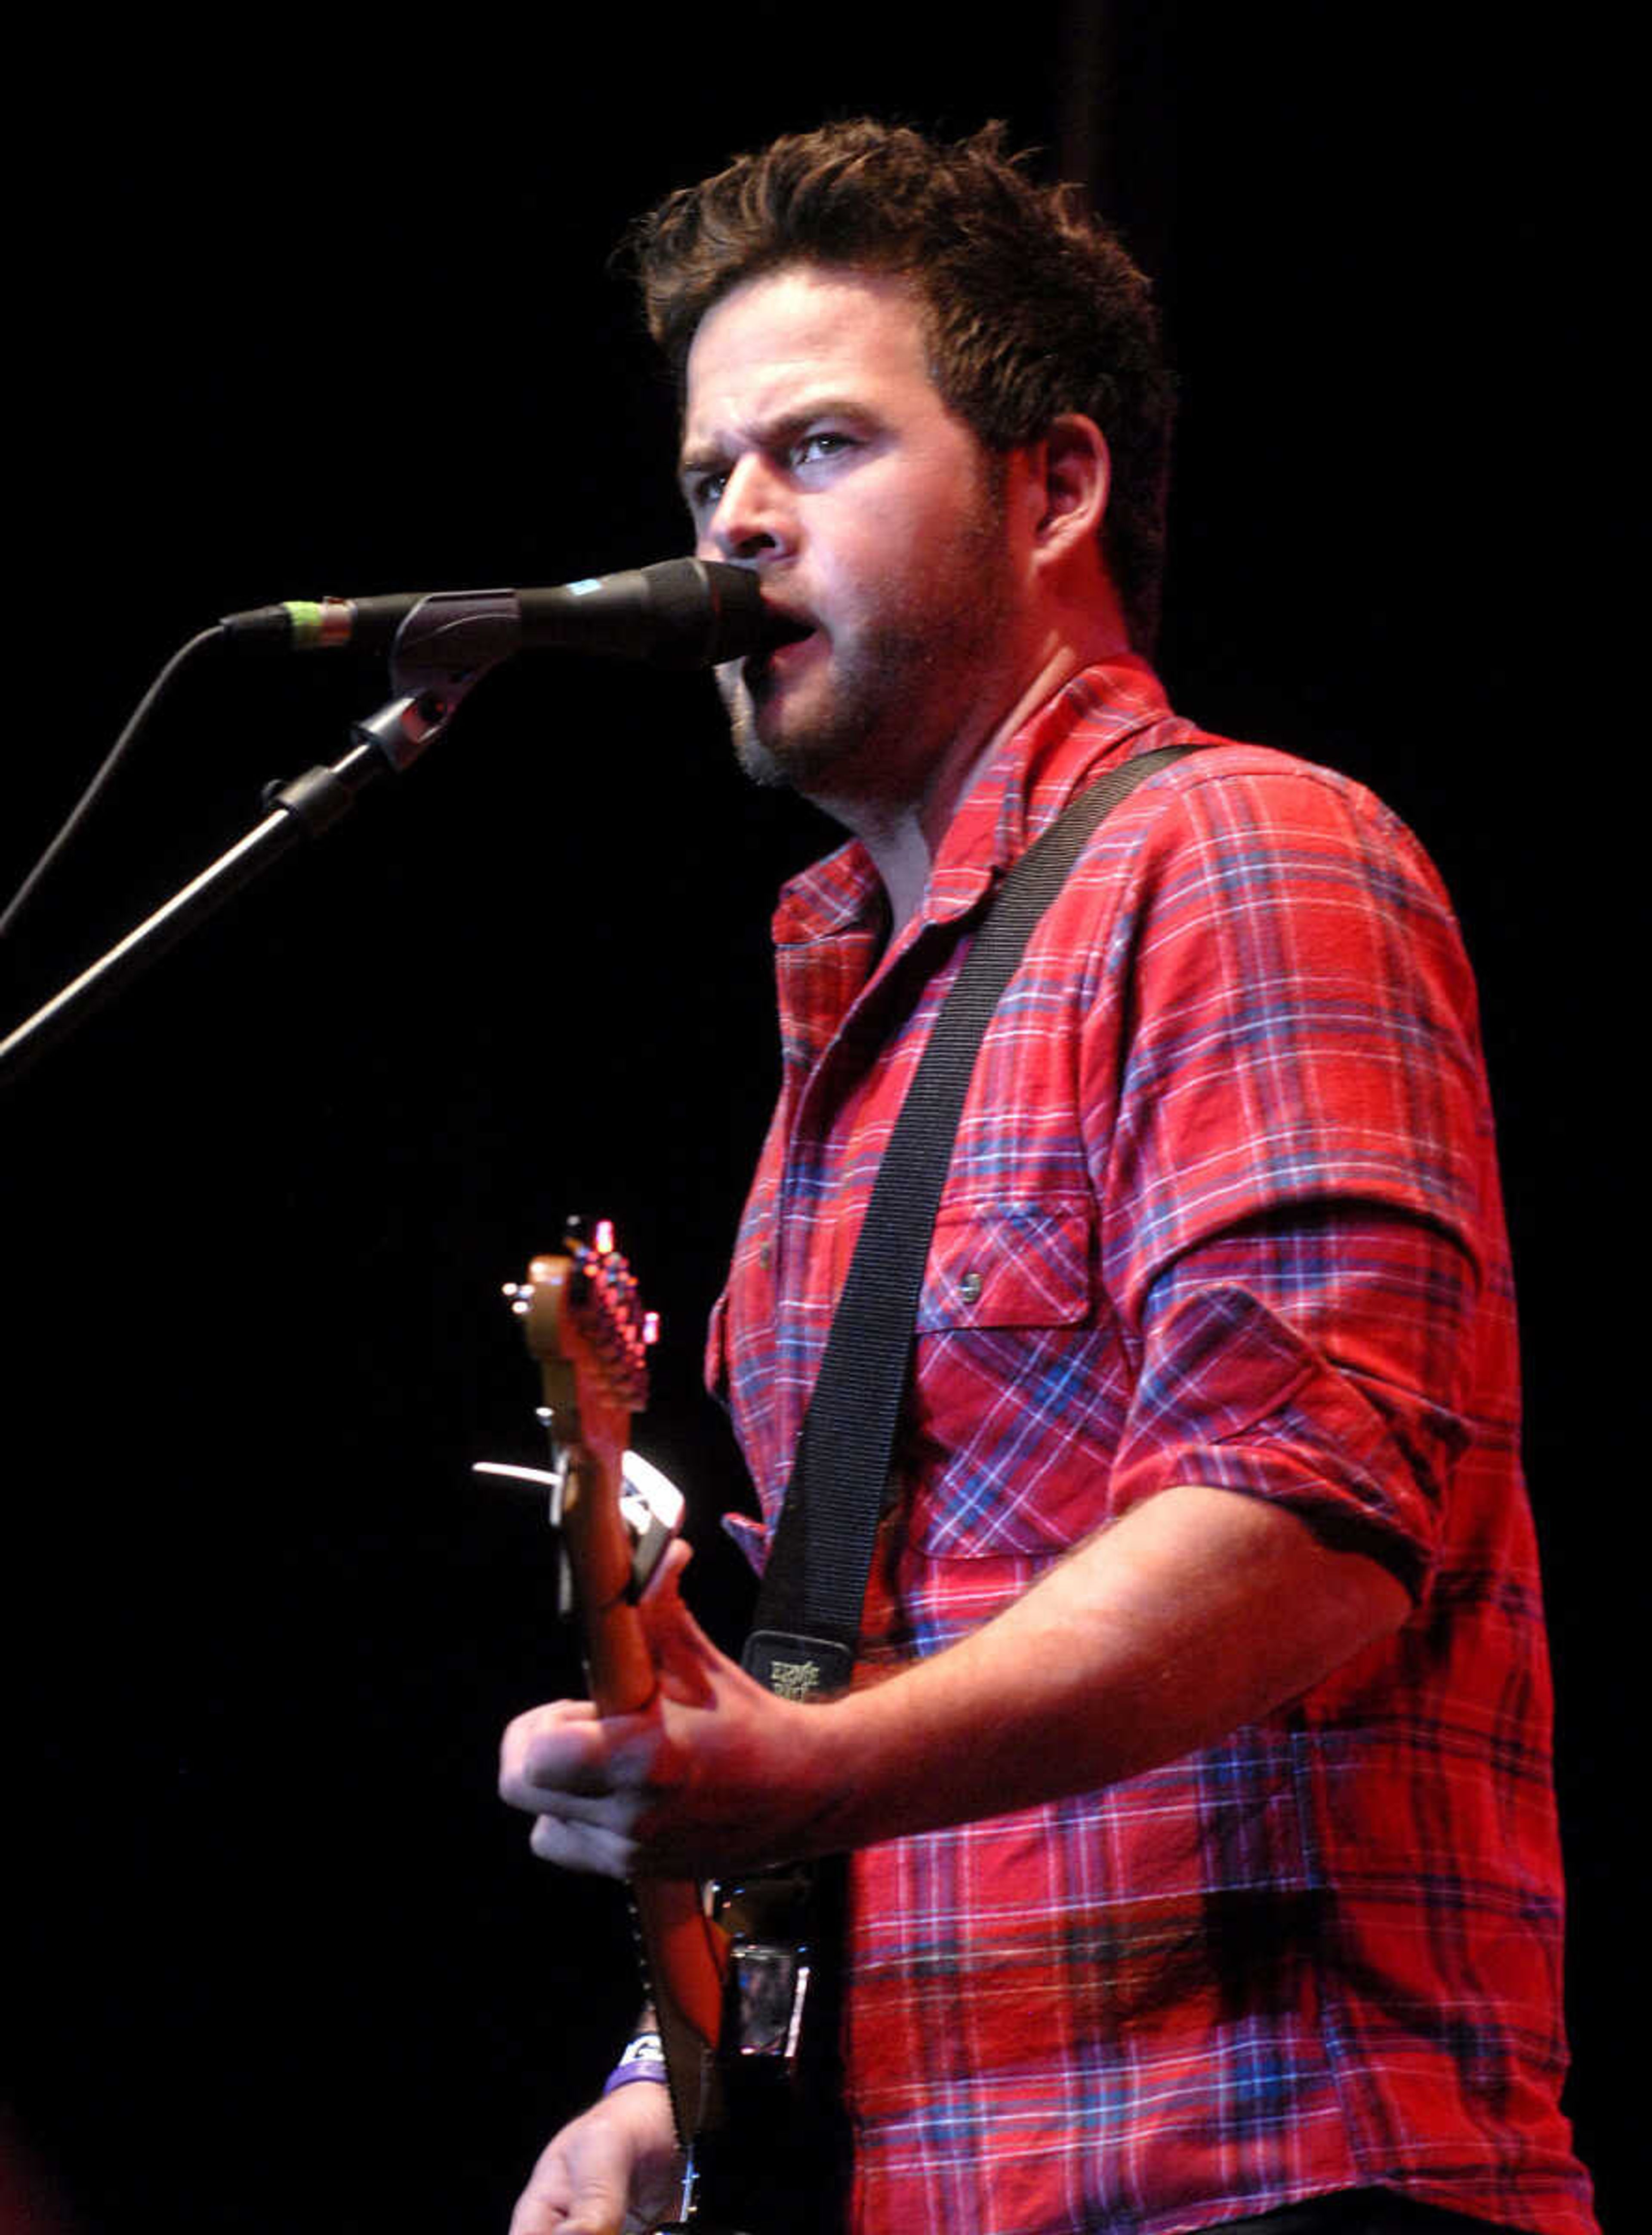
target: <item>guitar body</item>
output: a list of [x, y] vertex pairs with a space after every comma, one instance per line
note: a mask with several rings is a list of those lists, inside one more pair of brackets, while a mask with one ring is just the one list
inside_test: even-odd
[[[836, 1952], [841, 1943], [843, 1871], [839, 1862], [764, 1871], [719, 1890], [715, 1913], [729, 1937], [730, 1954], [717, 2074], [718, 2120], [695, 2144], [697, 2210], [686, 2226], [692, 2235], [841, 2235], [847, 2224], [849, 2147], [837, 2048]], [[792, 1967], [807, 1971], [801, 2023]]]
[[[689, 2158], [683, 2218], [671, 2224], [677, 2235], [842, 2235], [846, 2160], [837, 2104], [835, 1999], [823, 1990], [834, 1974], [838, 1871], [831, 1867], [759, 1873], [710, 1897], [691, 1879], [633, 1879], [630, 1891], [646, 1985], [662, 2042], [673, 2115]], [[624, 1465], [633, 1414], [646, 1402], [652, 1320], [639, 1310], [634, 1283], [604, 1221], [587, 1241], [582, 1225], [570, 1221], [566, 1253], [534, 1259], [525, 1281], [507, 1290], [541, 1372], [544, 1406], [560, 1478], [554, 1508], [593, 1701], [603, 1714], [640, 1712], [653, 1699], [658, 1682], [637, 1601], [666, 1540], [640, 1539], [624, 1506]]]

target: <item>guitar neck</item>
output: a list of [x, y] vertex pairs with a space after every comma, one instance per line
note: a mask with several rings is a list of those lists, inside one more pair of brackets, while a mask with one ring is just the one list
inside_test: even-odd
[[586, 1450], [569, 1453], [559, 1524], [573, 1582], [591, 1699], [604, 1715], [641, 1712], [653, 1698], [658, 1681], [641, 1617], [633, 1598], [632, 1544], [620, 1517], [621, 1474], [620, 1456]]
[[[683, 2220], [670, 2235], [712, 2226], [787, 2228], [796, 2235], [838, 2235], [841, 2147], [835, 2117], [799, 2117], [782, 2102], [803, 2061], [797, 2054], [804, 2007], [823, 1930], [809, 1884], [794, 1874], [763, 1874], [734, 1890], [716, 1917], [690, 1878], [644, 1876], [631, 1882], [633, 1912], [679, 2140], [688, 2152]], [[639, 1600], [680, 1518], [680, 1498], [627, 1458], [631, 1419], [646, 1399], [646, 1354], [655, 1325], [638, 1307], [635, 1284], [605, 1221], [587, 1241], [584, 1227], [570, 1225], [567, 1253], [534, 1259], [526, 1281], [507, 1289], [541, 1373], [542, 1412], [556, 1447], [555, 1509], [593, 1704], [603, 1716], [647, 1714], [661, 1688]], [[829, 2011], [817, 2035], [829, 2055], [836, 2035]], [[830, 2085], [816, 2091], [823, 2106], [836, 2101]], [[752, 2182], [754, 2158], [770, 2169]]]
[[[646, 1987], [657, 2016], [678, 2136], [687, 2141], [705, 2123], [722, 2016], [727, 1937], [707, 1913], [699, 1886], [687, 1878], [641, 1878], [630, 1884], [633, 1911]], [[641, 1617], [631, 1595], [630, 1544], [614, 1522], [619, 1511], [619, 1471], [588, 1453], [571, 1459], [563, 1511], [564, 1540], [574, 1579], [591, 1696], [603, 1715], [641, 1712], [655, 1695], [658, 1681]]]
[[[570, 1254], [534, 1259], [527, 1282], [510, 1290], [530, 1351], [541, 1365], [545, 1408], [565, 1468], [559, 1514], [562, 1546], [580, 1623], [592, 1699], [602, 1715], [639, 1713], [654, 1699], [659, 1681], [636, 1597], [633, 1539], [623, 1512], [623, 1470], [632, 1415], [646, 1396], [646, 1350], [653, 1333], [651, 1317], [639, 1313], [634, 1283], [605, 1222], [597, 1227], [594, 1247], [572, 1231]], [[656, 2012], [678, 2134], [686, 2145], [703, 2126], [722, 2017], [726, 1937], [708, 1915], [698, 1887], [690, 1879], [648, 1878], [633, 1882], [633, 1904], [648, 1990]]]

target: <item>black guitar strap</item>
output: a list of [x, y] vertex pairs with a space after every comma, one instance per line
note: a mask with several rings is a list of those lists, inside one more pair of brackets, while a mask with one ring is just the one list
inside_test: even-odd
[[829, 1696], [849, 1684], [874, 1544], [883, 1503], [929, 1242], [964, 1101], [983, 1035], [1035, 927], [1099, 821], [1149, 777], [1196, 747], [1161, 747], [1113, 767], [1081, 793], [1013, 867], [999, 888], [933, 1029], [882, 1159], [812, 1394], [744, 1656], [748, 1671], [787, 1697]]

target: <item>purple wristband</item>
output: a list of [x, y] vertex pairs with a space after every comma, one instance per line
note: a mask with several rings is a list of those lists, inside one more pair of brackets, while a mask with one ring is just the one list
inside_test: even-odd
[[650, 2081], [664, 2085], [667, 2081], [667, 2072], [664, 2061], [639, 2059], [633, 2062], [616, 2068], [606, 2081], [602, 2093], [605, 2098], [620, 2088], [636, 2081]]
[[640, 2033], [628, 2044], [602, 2090], [604, 2097], [620, 2088], [637, 2081], [652, 2081], [664, 2085], [668, 2080], [661, 2038], [656, 2031]]

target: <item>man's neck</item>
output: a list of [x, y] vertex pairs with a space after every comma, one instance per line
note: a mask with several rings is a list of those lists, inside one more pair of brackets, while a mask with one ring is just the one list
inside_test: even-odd
[[921, 905], [941, 845], [958, 809], [983, 770], [1032, 715], [1088, 665], [1128, 646], [1122, 639], [1102, 645], [1095, 641], [1081, 652], [1065, 640], [1054, 647], [1007, 711], [993, 724], [984, 741], [963, 741], [935, 762], [921, 796], [908, 802], [821, 800], [816, 803], [840, 821], [862, 842], [886, 889], [890, 908], [890, 945]]

